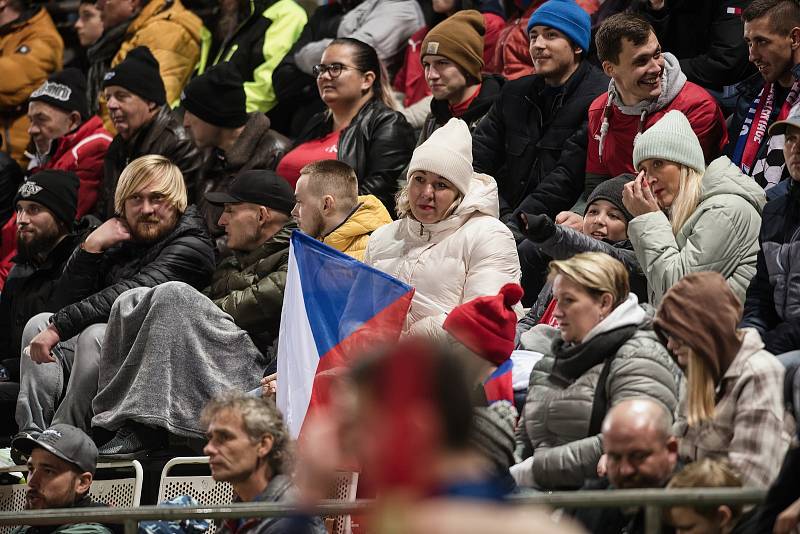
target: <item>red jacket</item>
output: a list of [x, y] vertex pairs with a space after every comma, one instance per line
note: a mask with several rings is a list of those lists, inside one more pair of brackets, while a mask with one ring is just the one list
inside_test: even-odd
[[[509, 18], [505, 28], [500, 33], [495, 49], [495, 54], [491, 61], [487, 62], [486, 71], [499, 74], [510, 81], [528, 75], [535, 73], [529, 50], [529, 42], [527, 27], [529, 20], [534, 11], [547, 0], [534, 0], [528, 8], [519, 16]], [[598, 0], [576, 0], [576, 3], [590, 15], [598, 10], [599, 4]]]
[[[417, 102], [423, 98], [431, 94], [430, 89], [425, 79], [423, 66], [421, 62], [420, 47], [429, 30], [425, 25], [410, 37], [405, 51], [404, 62], [401, 68], [396, 74], [393, 86], [398, 91], [405, 94], [403, 105], [407, 107]], [[502, 17], [493, 13], [482, 13], [485, 27], [484, 42], [484, 61], [486, 65], [490, 64], [495, 54], [495, 46], [505, 23]], [[492, 72], [486, 67], [483, 71]]]
[[[76, 220], [93, 211], [103, 175], [103, 161], [112, 137], [104, 127], [100, 116], [93, 116], [74, 132], [59, 139], [52, 157], [45, 165], [30, 168], [31, 174], [48, 169], [56, 169], [74, 172], [79, 178], [78, 204]], [[1, 291], [12, 265], [11, 259], [16, 255], [16, 215], [12, 216], [0, 230], [0, 289]]]
[[93, 211], [97, 200], [99, 190], [103, 176], [103, 163], [108, 147], [112, 140], [111, 134], [105, 129], [100, 116], [94, 116], [85, 122], [74, 132], [63, 137], [58, 140], [54, 153], [46, 164], [31, 169], [31, 173], [49, 169], [55, 169], [75, 172], [80, 180], [76, 220]]
[[[604, 93], [596, 98], [589, 107], [588, 116], [588, 137], [586, 173], [611, 177], [624, 173], [636, 173], [633, 164], [633, 142], [638, 130], [640, 117], [622, 114], [617, 107], [612, 105], [608, 131], [604, 141], [602, 162], [599, 156], [600, 129], [603, 119], [604, 109], [608, 99], [608, 93]], [[651, 126], [670, 110], [677, 109], [686, 115], [703, 148], [706, 164], [720, 155], [727, 142], [728, 138], [725, 119], [717, 102], [702, 87], [687, 81], [684, 86], [673, 100], [664, 108], [646, 117], [644, 125], [644, 131]]]

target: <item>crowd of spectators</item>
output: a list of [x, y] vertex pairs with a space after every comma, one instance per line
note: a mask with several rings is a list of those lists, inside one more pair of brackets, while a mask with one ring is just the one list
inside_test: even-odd
[[[28, 508], [85, 507], [97, 459], [141, 459], [181, 444], [209, 456], [213, 478], [232, 483], [238, 501], [308, 502], [318, 498], [332, 471], [347, 465], [362, 472], [364, 494], [432, 501], [410, 517], [397, 501], [375, 520], [375, 531], [425, 531], [425, 521], [476, 533], [489, 517], [514, 533], [535, 517], [543, 531], [645, 532], [642, 509], [565, 510], [562, 518], [507, 511], [497, 504], [518, 489], [549, 490], [721, 487], [772, 488], [763, 506], [672, 507], [663, 519], [676, 532], [789, 532], [800, 523], [800, 486], [795, 477], [800, 347], [800, 185], [800, 32], [800, 0], [334, 0], [312, 5], [294, 0], [221, 0], [205, 7], [176, 0], [81, 0], [64, 22], [30, 0], [0, 0], [0, 418], [13, 460], [30, 466]], [[283, 304], [294, 232], [303, 233], [415, 289], [397, 344], [351, 355], [352, 367], [331, 372], [331, 405], [307, 420], [295, 444], [272, 398], [285, 383], [276, 373]], [[319, 518], [295, 517], [278, 520], [230, 520], [219, 526], [225, 532], [323, 532]], [[513, 386], [496, 378], [511, 367], [528, 383]], [[98, 534], [117, 528], [93, 525]]]

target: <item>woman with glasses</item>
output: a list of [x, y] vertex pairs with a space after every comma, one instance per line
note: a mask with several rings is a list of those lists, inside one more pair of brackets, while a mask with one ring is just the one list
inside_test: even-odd
[[778, 359], [766, 351], [757, 330], [749, 328], [737, 329], [743, 307], [723, 276], [715, 271], [688, 274], [665, 293], [654, 322], [655, 329], [662, 341], [684, 370], [687, 383], [682, 389], [674, 432], [679, 441], [679, 455], [688, 462], [711, 458], [728, 460], [740, 474], [745, 486], [767, 488], [777, 476], [789, 445], [794, 425], [784, 406], [783, 397], [784, 368]]
[[293, 186], [299, 177], [301, 169], [307, 164], [318, 160], [335, 159], [346, 163], [355, 169], [359, 185], [359, 193], [376, 195], [392, 213], [394, 206], [394, 198], [401, 173], [408, 163], [415, 145], [414, 132], [403, 116], [394, 110], [387, 79], [374, 48], [358, 39], [340, 38], [332, 41], [323, 54], [321, 63], [313, 68], [319, 92], [328, 109], [314, 116], [297, 138], [293, 149], [284, 156], [276, 171]]

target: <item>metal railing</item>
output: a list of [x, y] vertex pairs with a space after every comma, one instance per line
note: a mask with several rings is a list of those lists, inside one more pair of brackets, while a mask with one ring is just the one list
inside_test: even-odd
[[[300, 513], [319, 516], [334, 516], [367, 512], [371, 509], [373, 501], [361, 500], [356, 502], [323, 501], [314, 506], [298, 508], [277, 503], [238, 503], [225, 506], [203, 507], [170, 507], [142, 506], [135, 508], [96, 508], [37, 510], [18, 512], [0, 512], [0, 525], [55, 525], [94, 522], [101, 523], [124, 523], [126, 534], [136, 534], [139, 520], [154, 520], [211, 519], [283, 517]], [[588, 508], [645, 507], [646, 534], [661, 534], [662, 509], [673, 506], [710, 506], [726, 504], [748, 505], [761, 503], [766, 495], [766, 490], [743, 488], [696, 488], [692, 489], [666, 490], [657, 489], [590, 491], [539, 493], [529, 492], [511, 496], [509, 501], [516, 506], [547, 505], [556, 508]]]

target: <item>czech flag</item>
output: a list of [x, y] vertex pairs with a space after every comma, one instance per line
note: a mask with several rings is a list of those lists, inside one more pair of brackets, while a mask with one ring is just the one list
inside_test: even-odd
[[353, 357], [383, 344], [397, 341], [404, 325], [414, 292], [413, 288], [386, 274], [368, 266], [296, 230], [291, 237], [288, 267], [279, 335], [277, 404], [293, 437], [298, 438], [307, 414], [327, 403], [332, 379], [343, 372]]
[[513, 363], [510, 357], [494, 371], [484, 382], [484, 389], [487, 400], [490, 404], [499, 401], [505, 400], [514, 404], [514, 396], [512, 376]]

